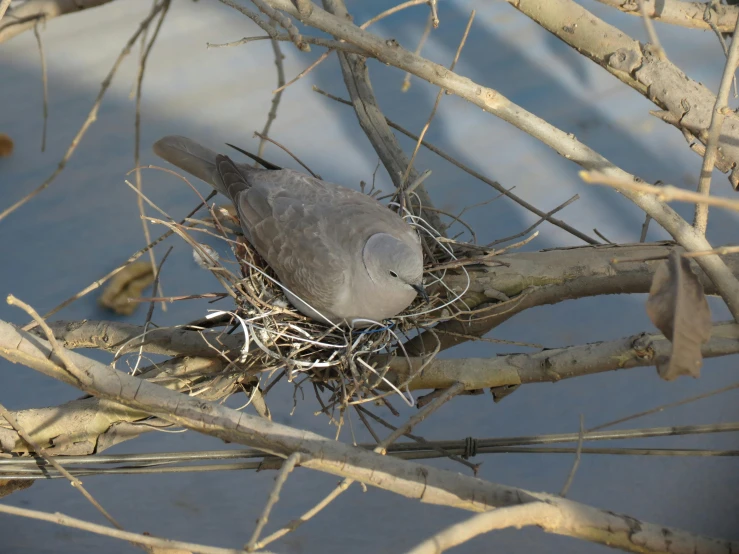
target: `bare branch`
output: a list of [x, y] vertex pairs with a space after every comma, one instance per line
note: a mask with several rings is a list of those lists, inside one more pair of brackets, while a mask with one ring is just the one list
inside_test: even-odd
[[666, 60], [666, 54], [660, 42], [651, 19], [647, 10], [647, 0], [638, 0], [648, 37], [655, 50], [656, 54], [660, 60]]
[[[605, 22], [572, 0], [550, 0], [546, 2], [535, 0], [507, 0], [510, 4], [579, 52], [601, 66], [623, 82], [657, 105], [661, 111], [651, 113], [682, 131], [690, 139], [689, 146], [702, 157], [704, 150], [702, 145], [707, 143], [712, 108], [716, 102], [716, 97], [707, 87], [685, 75], [682, 70], [667, 60], [659, 60], [651, 46], [644, 46], [621, 30]], [[739, 115], [731, 113], [726, 119], [722, 132], [716, 167], [726, 174], [739, 164]], [[732, 174], [729, 178], [735, 188], [739, 184], [739, 176]], [[588, 21], [588, 25], [572, 25], [579, 21]], [[735, 15], [729, 30], [733, 30], [736, 19]], [[706, 6], [701, 3], [701, 18]], [[730, 6], [735, 14], [738, 7]], [[638, 4], [633, 1], [633, 5], [638, 11]], [[682, 2], [672, 2], [672, 4], [689, 4]]]
[[581, 413], [580, 418], [578, 441], [572, 468], [564, 485], [560, 493], [560, 497], [565, 497], [568, 493], [580, 464], [583, 444], [584, 426], [584, 418]]
[[[146, 65], [149, 55], [155, 43], [170, 7], [171, 0], [163, 0], [158, 20], [151, 38], [144, 48], [140, 57], [135, 92], [134, 150], [135, 184], [138, 192], [142, 193], [142, 183], [140, 161], [141, 123], [141, 105], [143, 81], [145, 75]], [[151, 243], [151, 235], [141, 194], [136, 196], [145, 242], [147, 244]], [[152, 295], [164, 296], [159, 277], [154, 250], [148, 250], [152, 273], [156, 276]], [[166, 310], [166, 305], [163, 301], [161, 309]]]
[[[117, 403], [92, 397], [75, 400], [58, 406], [36, 409], [21, 410], [14, 413], [21, 426], [28, 430], [34, 441], [53, 455], [62, 456], [81, 456], [99, 453], [117, 444], [135, 438], [144, 433], [170, 424], [162, 420], [151, 418], [147, 413], [129, 408]], [[207, 382], [223, 372], [227, 364], [222, 358], [181, 357], [140, 370], [139, 374], [175, 390], [189, 392], [198, 386], [199, 381]], [[0, 426], [0, 451], [17, 453], [28, 453], [33, 452], [15, 431]], [[207, 390], [200, 397], [207, 398], [216, 398], [221, 394], [217, 391]]]
[[[45, 152], [47, 135], [48, 113], [48, 81], [46, 59], [43, 43], [38, 27], [38, 21], [33, 25], [33, 30], [39, 50], [41, 66], [42, 78], [43, 102], [43, 123], [41, 147], [41, 153]], [[2, 15], [0, 13], [0, 19], [2, 19]]]
[[449, 388], [439, 392], [441, 393], [404, 424], [396, 429], [384, 439], [378, 443], [375, 451], [383, 454], [387, 454], [387, 448], [395, 442], [396, 440], [410, 431], [417, 425], [452, 398], [465, 390], [464, 383], [453, 383]]
[[[403, 177], [410, 164], [389, 127], [376, 101], [365, 60], [358, 55], [338, 52], [344, 80], [351, 97], [359, 123], [384, 165], [397, 190], [402, 190], [404, 185]], [[332, 11], [340, 16], [335, 19], [346, 19], [348, 14], [342, 0], [324, 0], [324, 4], [331, 7]], [[438, 214], [420, 209], [422, 216], [435, 229], [440, 232], [443, 228]], [[416, 208], [433, 205], [424, 186], [419, 186], [415, 192], [423, 205]], [[407, 177], [410, 182], [418, 180], [418, 172], [411, 166]], [[316, 9], [313, 14], [318, 12], [329, 15], [327, 11]]]
[[[411, 73], [431, 83], [444, 88], [521, 129], [587, 170], [598, 170], [606, 174], [626, 179], [635, 178], [579, 141], [572, 135], [562, 131], [512, 102], [497, 91], [477, 84], [467, 78], [457, 75], [440, 65], [420, 57], [394, 43], [388, 44], [380, 38], [349, 23], [345, 19], [316, 8], [308, 18], [303, 18], [303, 22], [375, 53], [379, 60]], [[659, 223], [678, 242], [688, 250], [710, 250], [712, 246], [670, 207], [648, 196], [627, 192], [623, 192], [627, 197]], [[700, 265], [716, 285], [734, 318], [739, 322], [739, 283], [717, 255], [698, 258]], [[274, 7], [295, 15], [298, 11], [289, 0], [266, 0]], [[552, 0], [544, 4], [546, 10], [566, 0]]]
[[[572, 515], [566, 528], [557, 527], [552, 531], [634, 552], [690, 552], [726, 554], [739, 547], [733, 543], [698, 536], [551, 496], [496, 484], [452, 472], [384, 456], [339, 443], [309, 432], [298, 430], [230, 409], [224, 406], [179, 394], [141, 379], [120, 373], [95, 361], [71, 352], [67, 352], [74, 364], [92, 375], [91, 385], [84, 385], [84, 390], [99, 397], [117, 401], [135, 409], [141, 409], [177, 424], [227, 440], [286, 457], [295, 452], [305, 453], [309, 458], [301, 466], [360, 481], [423, 501], [477, 511], [544, 500], [570, 510]], [[0, 321], [0, 355], [13, 362], [26, 364], [49, 376], [73, 384], [70, 376], [61, 368], [47, 343]]]
[[94, 533], [113, 538], [124, 540], [136, 544], [172, 552], [176, 549], [180, 552], [184, 551], [199, 554], [243, 554], [243, 550], [214, 547], [199, 544], [154, 537], [149, 534], [139, 534], [115, 529], [58, 513], [50, 513], [0, 504], [0, 513], [19, 516], [48, 522]]
[[[48, 312], [43, 315], [45, 319], [53, 315], [82, 297], [95, 290], [122, 271], [130, 264], [161, 242], [175, 233], [171, 230], [166, 232], [143, 248], [139, 250], [131, 256], [121, 265], [104, 276], [98, 279]], [[207, 201], [218, 193], [214, 190], [179, 223], [184, 224], [189, 218], [206, 205]], [[32, 323], [24, 327], [24, 331], [34, 328], [36, 324]]]
[[[501, 184], [488, 178], [457, 160], [439, 148], [425, 140], [421, 140], [422, 147], [423, 146], [467, 173], [472, 176], [490, 186], [522, 207], [544, 219], [553, 225], [557, 226], [586, 243], [594, 245], [600, 244], [598, 241], [581, 232], [562, 221], [553, 217], [529, 203], [501, 185]], [[419, 137], [398, 124], [387, 118], [386, 119], [388, 125], [415, 141], [419, 140]], [[330, 94], [315, 86], [314, 85], [313, 90], [333, 100], [348, 106], [352, 106], [351, 102]]]
[[550, 532], [565, 524], [562, 512], [553, 503], [539, 502], [534, 502], [519, 506], [515, 506], [498, 509], [479, 514], [447, 528], [426, 540], [411, 550], [406, 554], [438, 554], [448, 549], [459, 545], [485, 533], [510, 527], [520, 528], [527, 526], [536, 525]]
[[0, 8], [0, 44], [32, 28], [40, 20], [47, 20], [63, 15], [107, 4], [113, 0], [29, 0], [8, 11], [3, 19], [2, 14], [4, 10]]
[[[649, 291], [656, 265], [652, 262], [666, 258], [676, 246], [669, 243], [656, 243], [616, 246], [584, 247], [533, 252], [504, 254], [492, 259], [502, 263], [498, 267], [468, 266], [471, 283], [464, 301], [471, 309], [491, 303], [482, 320], [477, 316], [465, 321], [453, 321], [444, 327], [435, 329], [444, 350], [469, 339], [472, 331], [478, 324], [490, 329], [531, 307], [602, 294], [622, 294], [645, 293]], [[143, 333], [143, 327], [124, 323], [91, 320], [78, 322], [57, 321], [49, 324], [56, 337], [67, 348], [98, 348], [113, 352], [127, 353], [133, 350], [134, 340]], [[165, 328], [148, 331], [144, 351], [167, 355], [214, 356], [217, 350], [224, 353], [237, 352], [242, 345], [238, 337], [215, 332]], [[444, 280], [452, 290], [463, 290], [467, 283], [466, 276], [451, 271]], [[411, 355], [420, 355], [426, 346], [422, 335], [405, 344]], [[725, 261], [735, 275], [739, 275], [739, 255], [725, 255]], [[699, 277], [707, 294], [716, 294], [716, 286], [700, 271]], [[501, 293], [511, 301], [494, 305]], [[429, 340], [429, 349], [437, 343]], [[725, 253], [721, 248], [714, 253]]]
[[48, 453], [45, 448], [39, 446], [35, 442], [19, 423], [15, 417], [0, 403], [0, 414], [12, 427], [27, 444], [32, 447], [34, 452], [52, 466], [60, 473], [69, 480], [73, 487], [77, 489], [113, 526], [120, 530], [124, 529], [100, 504], [86, 489], [80, 480], [73, 476]]
[[[273, 93], [270, 110], [269, 110], [265, 124], [260, 135], [260, 141], [257, 153], [258, 157], [262, 157], [264, 150], [272, 124], [276, 118], [278, 109], [282, 95], [282, 88], [285, 84], [285, 75], [283, 62], [284, 58], [279, 42], [274, 39], [270, 40], [274, 56], [274, 62], [276, 67], [278, 91]], [[302, 7], [305, 11], [305, 6]]]
[[[151, 11], [141, 23], [125, 45], [102, 83], [100, 90], [86, 119], [70, 144], [65, 154], [52, 174], [40, 185], [30, 193], [9, 207], [0, 212], [0, 221], [33, 198], [49, 186], [63, 170], [90, 126], [96, 121], [98, 110], [116, 72], [122, 62], [129, 53], [139, 37], [152, 21], [157, 14], [163, 9], [164, 4], [155, 4]], [[76, 4], [75, 0], [70, 0], [71, 5]], [[0, 35], [3, 29], [0, 28]]]
[[248, 543], [244, 548], [247, 552], [252, 552], [256, 550], [256, 545], [262, 530], [268, 521], [271, 510], [278, 501], [280, 492], [289, 475], [293, 470], [295, 466], [300, 464], [301, 458], [301, 454], [296, 452], [290, 455], [282, 464], [280, 471], [275, 479], [275, 483], [272, 491], [261, 515], [258, 521], [252, 536]]
[[715, 196], [705, 196], [699, 192], [693, 192], [670, 185], [661, 185], [657, 186], [644, 183], [639, 180], [619, 178], [595, 171], [581, 171], [580, 176], [586, 183], [606, 185], [620, 190], [654, 195], [658, 200], [667, 202], [675, 200], [676, 201], [720, 207], [734, 211], [739, 211], [739, 200]]
[[[739, 60], [739, 18], [732, 39], [715, 103], [713, 107], [704, 156], [699, 178], [698, 193], [708, 196], [710, 192], [711, 178], [718, 152], [721, 132], [726, 112], [734, 114], [728, 107], [728, 98]], [[708, 222], [708, 205], [704, 203], [698, 203], [695, 208], [694, 227], [698, 233], [705, 235]]]
[[143, 326], [119, 322], [91, 320], [81, 321], [56, 321], [48, 324], [55, 336], [67, 349], [88, 348], [95, 348], [115, 353], [120, 355], [135, 351], [141, 346], [144, 352], [172, 356], [198, 356], [213, 357], [221, 353], [238, 352], [243, 345], [243, 340], [236, 336], [207, 330], [200, 331], [177, 328], [158, 328], [146, 332], [146, 340], [141, 345], [137, 339], [143, 335], [144, 330]]
[[[695, 29], [710, 30], [709, 26], [703, 18], [708, 2], [677, 0], [644, 0], [645, 11], [648, 17], [661, 22]], [[717, 12], [718, 18], [717, 27], [724, 32], [731, 32], [735, 27], [739, 10], [736, 6], [729, 6], [715, 2], [711, 2], [710, 10]], [[639, 16], [639, 5], [633, 0], [597, 0], [602, 3], [616, 8], [631, 15]]]
[[[403, 186], [407, 186], [409, 174], [412, 168], [421, 144], [436, 113], [441, 99], [444, 94], [444, 89], [440, 89], [437, 94], [435, 101], [430, 114], [425, 124], [420, 133], [407, 168], [402, 179]], [[455, 53], [455, 55], [449, 67], [450, 71], [453, 71], [458, 61], [469, 34], [470, 29], [475, 17], [476, 11], [472, 10], [462, 37]]]
[[[458, 381], [464, 383], [466, 391], [510, 385], [518, 385], [537, 382], [557, 382], [561, 380], [604, 372], [640, 367], [653, 366], [659, 358], [670, 356], [671, 344], [663, 335], [656, 333], [641, 333], [613, 341], [600, 342], [562, 348], [550, 349], [530, 354], [514, 354], [492, 358], [434, 359], [408, 385], [410, 390], [449, 387]], [[739, 324], [724, 323], [713, 326], [711, 339], [702, 347], [701, 352], [705, 358], [739, 353]], [[416, 374], [426, 358], [393, 358], [377, 357], [378, 363], [390, 363], [391, 371], [386, 374], [386, 378], [397, 386]]]

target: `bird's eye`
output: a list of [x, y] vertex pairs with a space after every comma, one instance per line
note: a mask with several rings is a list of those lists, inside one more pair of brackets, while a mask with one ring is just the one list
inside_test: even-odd
[[392, 277], [397, 278], [398, 276], [398, 274], [394, 271], [390, 270], [389, 272]]

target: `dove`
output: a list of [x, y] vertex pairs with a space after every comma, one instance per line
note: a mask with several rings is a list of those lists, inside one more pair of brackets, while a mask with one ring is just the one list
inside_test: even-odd
[[238, 163], [183, 136], [166, 136], [155, 143], [152, 148], [158, 156], [209, 184], [234, 203], [245, 237], [274, 271], [289, 301], [299, 312], [318, 322], [362, 327], [396, 316], [410, 305], [418, 294], [428, 299], [423, 286], [423, 253], [420, 238], [414, 229], [397, 214], [368, 195], [288, 169], [261, 169]]

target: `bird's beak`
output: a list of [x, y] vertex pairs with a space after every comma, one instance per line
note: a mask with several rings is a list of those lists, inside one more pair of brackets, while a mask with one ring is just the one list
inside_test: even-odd
[[423, 301], [429, 302], [430, 299], [422, 284], [413, 284], [409, 285], [425, 300]]

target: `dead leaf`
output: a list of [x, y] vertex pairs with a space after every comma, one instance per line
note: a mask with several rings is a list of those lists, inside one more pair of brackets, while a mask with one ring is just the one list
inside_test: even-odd
[[647, 313], [653, 323], [672, 344], [672, 350], [668, 360], [657, 360], [657, 368], [659, 376], [668, 381], [684, 374], [699, 378], [702, 362], [701, 346], [709, 340], [712, 326], [710, 310], [701, 283], [691, 269], [689, 261], [674, 250], [666, 262], [662, 263], [655, 272], [646, 306]]
[[129, 302], [129, 298], [140, 298], [144, 289], [153, 283], [155, 277], [150, 262], [137, 262], [127, 266], [112, 278], [109, 284], [99, 298], [99, 304], [121, 315], [130, 315], [138, 308], [139, 302]]
[[6, 157], [11, 155], [14, 148], [14, 144], [12, 140], [8, 135], [4, 133], [0, 133], [0, 157]]

